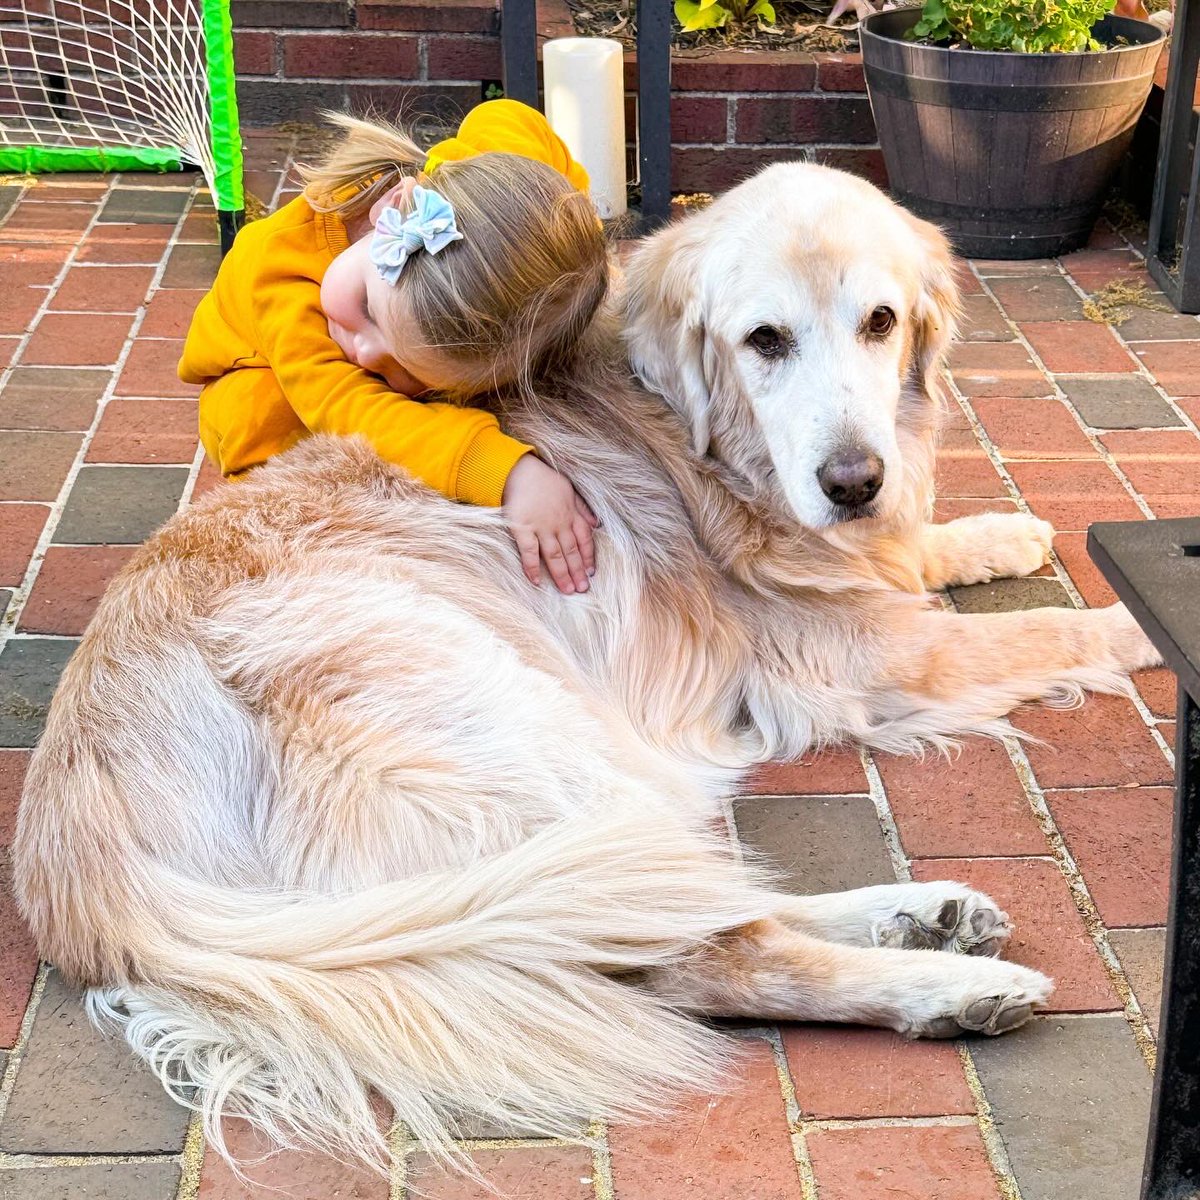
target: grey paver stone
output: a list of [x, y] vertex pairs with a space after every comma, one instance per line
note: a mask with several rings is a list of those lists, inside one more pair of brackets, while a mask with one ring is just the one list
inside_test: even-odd
[[82, 434], [73, 432], [0, 431], [0, 500], [55, 500], [81, 445]]
[[1056, 579], [1035, 576], [1023, 578], [999, 579], [984, 583], [952, 588], [950, 593], [957, 611], [965, 613], [992, 613], [1033, 609], [1043, 607], [1073, 607], [1073, 602], [1063, 585]]
[[156, 1162], [91, 1164], [71, 1166], [39, 1166], [20, 1169], [0, 1170], [0, 1200], [174, 1200], [179, 1186], [180, 1166], [172, 1161]]
[[0, 392], [0, 428], [72, 430], [87, 430], [91, 425], [96, 406], [112, 377], [112, 370], [77, 367], [15, 367]]
[[1180, 419], [1146, 379], [1136, 375], [1125, 374], [1110, 377], [1080, 378], [1060, 377], [1058, 382], [1070, 402], [1088, 426], [1099, 429], [1128, 429], [1177, 426]]
[[971, 1051], [1024, 1200], [1131, 1200], [1139, 1194], [1146, 1128], [1149, 1116], [1150, 1075], [1122, 1015], [1064, 1018], [1040, 1017], [1008, 1036], [971, 1042]]
[[88, 1020], [82, 1008], [79, 990], [69, 987], [57, 972], [50, 972], [0, 1132], [0, 1148], [8, 1152], [44, 1154], [124, 1154], [178, 1152], [182, 1147], [188, 1123], [188, 1110], [173, 1102], [153, 1075], [130, 1050], [122, 1038], [102, 1036]]
[[13, 594], [12, 589], [0, 589], [0, 619], [6, 611], [9, 603]]
[[129, 544], [142, 542], [175, 512], [188, 476], [188, 468], [84, 466], [79, 471], [54, 536], [55, 543], [98, 544]]
[[1062, 276], [1049, 274], [1037, 277], [996, 278], [989, 280], [989, 285], [1007, 315], [1014, 320], [1032, 322], [1062, 320], [1079, 320], [1083, 317], [1081, 297]]
[[62, 671], [78, 643], [73, 639], [45, 638], [21, 638], [10, 640], [0, 652], [0, 747], [30, 747], [35, 744], [43, 728], [48, 708]]
[[967, 341], [1014, 341], [1014, 333], [995, 302], [988, 295], [973, 294], [963, 297], [963, 309], [959, 330], [960, 339]]
[[0, 222], [4, 219], [15, 205], [20, 196], [23, 189], [18, 186], [0, 186]]
[[189, 194], [187, 190], [169, 190], [162, 188], [134, 188], [114, 187], [109, 193], [98, 218], [98, 223], [150, 223], [154, 224], [173, 223], [187, 208]]
[[1165, 295], [1158, 294], [1154, 297], [1166, 311], [1131, 306], [1126, 309], [1127, 317], [1116, 328], [1125, 342], [1200, 339], [1200, 321], [1196, 316], [1177, 313], [1171, 310]]
[[1161, 928], [1110, 930], [1109, 938], [1142, 1009], [1149, 1021], [1153, 1030], [1157, 1031], [1160, 1019], [1165, 943], [1165, 930]]
[[220, 263], [220, 251], [217, 245], [193, 243], [179, 243], [171, 250], [160, 286], [167, 288], [207, 288], [212, 284]]
[[873, 803], [867, 797], [780, 797], [743, 799], [735, 803], [735, 817], [741, 841], [763, 856], [781, 875], [778, 886], [796, 894], [816, 894], [896, 881]]

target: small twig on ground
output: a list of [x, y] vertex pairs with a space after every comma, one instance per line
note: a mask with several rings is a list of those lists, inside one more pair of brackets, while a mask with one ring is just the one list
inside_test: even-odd
[[1154, 311], [1172, 311], [1169, 307], [1159, 302], [1154, 294], [1141, 282], [1131, 283], [1124, 280], [1112, 280], [1083, 303], [1083, 314], [1093, 322], [1115, 326], [1121, 325], [1133, 315], [1130, 309], [1139, 308]]

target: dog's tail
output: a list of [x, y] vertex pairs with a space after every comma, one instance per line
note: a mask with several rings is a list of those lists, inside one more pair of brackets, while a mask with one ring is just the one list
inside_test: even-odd
[[[26, 828], [19, 889], [44, 951], [77, 979], [105, 982], [88, 993], [93, 1018], [116, 1022], [175, 1098], [202, 1111], [207, 1138], [222, 1151], [221, 1116], [243, 1115], [283, 1145], [306, 1145], [384, 1163], [388, 1149], [370, 1098], [373, 1091], [391, 1105], [397, 1120], [436, 1154], [455, 1157], [453, 1138], [471, 1117], [546, 1136], [576, 1133], [590, 1118], [625, 1119], [653, 1113], [683, 1091], [715, 1087], [727, 1055], [726, 1040], [636, 985], [640, 973], [678, 961], [723, 931], [765, 915], [769, 898], [721, 841], [660, 811], [593, 812], [559, 821], [514, 848], [463, 868], [339, 895], [265, 893], [198, 882], [174, 871], [140, 845], [120, 816], [130, 798], [113, 794], [109, 775], [75, 760], [70, 771], [55, 771], [54, 834], [44, 821], [39, 849]], [[99, 819], [74, 823], [86, 839], [70, 849], [62, 814], [90, 810]], [[99, 856], [86, 870], [72, 856]]]

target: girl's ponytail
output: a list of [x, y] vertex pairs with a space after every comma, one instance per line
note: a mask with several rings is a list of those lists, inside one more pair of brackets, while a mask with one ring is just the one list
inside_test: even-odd
[[298, 171], [305, 185], [305, 197], [316, 210], [335, 213], [350, 221], [369, 209], [376, 201], [404, 177], [420, 174], [426, 156], [413, 141], [397, 127], [385, 121], [357, 118], [344, 113], [324, 112], [323, 119], [344, 132], [344, 136], [328, 156], [319, 164], [299, 166]]

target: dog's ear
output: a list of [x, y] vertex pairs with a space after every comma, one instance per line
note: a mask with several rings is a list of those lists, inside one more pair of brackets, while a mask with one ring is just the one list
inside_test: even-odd
[[932, 386], [932, 376], [943, 360], [956, 331], [961, 308], [960, 292], [955, 275], [955, 263], [948, 240], [937, 226], [906, 213], [906, 218], [917, 240], [921, 259], [919, 293], [915, 314], [914, 351], [921, 378]]
[[704, 248], [700, 214], [669, 226], [641, 243], [626, 263], [625, 337], [632, 367], [647, 388], [664, 397], [687, 423], [696, 454], [705, 455], [710, 442], [709, 421], [710, 392], [704, 369], [705, 327], [699, 275]]

